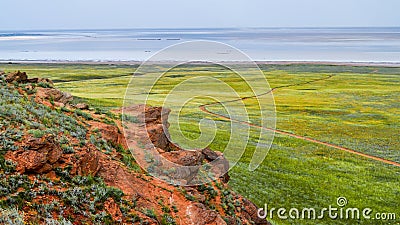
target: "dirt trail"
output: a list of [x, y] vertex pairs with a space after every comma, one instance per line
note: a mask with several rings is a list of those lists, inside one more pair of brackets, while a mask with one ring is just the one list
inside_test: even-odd
[[284, 88], [309, 84], [324, 80], [328, 80], [336, 75], [329, 75], [326, 77], [322, 78], [300, 83], [286, 85], [280, 86], [273, 88], [269, 91], [261, 94], [240, 98], [233, 100], [221, 102], [215, 102], [199, 106], [199, 109], [204, 112], [222, 119], [243, 124], [262, 129], [273, 131], [280, 134], [289, 136], [295, 138], [304, 140], [310, 142], [320, 144], [325, 146], [330, 147], [364, 157], [370, 159], [395, 166], [400, 167], [400, 163], [364, 153], [334, 144], [322, 141], [312, 138], [294, 134], [289, 132], [270, 128], [261, 126], [244, 121], [236, 120], [220, 114], [211, 111], [207, 109], [207, 106], [211, 106], [220, 104], [233, 102], [240, 101], [265, 95], [275, 91], [279, 89]]

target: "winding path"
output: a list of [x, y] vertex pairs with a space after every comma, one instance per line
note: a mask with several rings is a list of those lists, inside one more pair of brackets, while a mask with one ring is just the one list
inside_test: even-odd
[[271, 131], [284, 135], [299, 139], [314, 143], [320, 144], [325, 146], [334, 148], [339, 150], [344, 151], [370, 159], [394, 166], [400, 167], [400, 163], [364, 153], [334, 144], [322, 141], [312, 138], [294, 134], [289, 132], [270, 128], [261, 126], [244, 121], [233, 119], [224, 115], [213, 112], [207, 109], [207, 106], [211, 106], [220, 104], [233, 102], [240, 101], [265, 95], [269, 94], [279, 89], [284, 88], [303, 85], [310, 84], [320, 81], [327, 80], [335, 76], [336, 75], [328, 75], [327, 77], [316, 79], [310, 81], [292, 84], [279, 86], [271, 89], [271, 90], [261, 94], [236, 99], [227, 101], [220, 102], [216, 102], [200, 105], [199, 108], [202, 111], [210, 115], [212, 115], [222, 119], [230, 121], [248, 125], [254, 127]]

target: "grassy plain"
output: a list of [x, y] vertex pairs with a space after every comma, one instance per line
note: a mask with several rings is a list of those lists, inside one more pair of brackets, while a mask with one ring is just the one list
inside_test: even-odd
[[[277, 129], [335, 144], [362, 152], [394, 161], [400, 162], [400, 68], [338, 66], [318, 65], [260, 65], [272, 88], [294, 84], [299, 84], [335, 75], [328, 79], [308, 84], [279, 88], [274, 93], [277, 112]], [[232, 170], [230, 184], [234, 190], [249, 198], [259, 206], [266, 204], [270, 207], [289, 209], [295, 207], [300, 209], [312, 207], [321, 209], [330, 205], [335, 206], [337, 197], [346, 197], [349, 202], [347, 207], [370, 208], [375, 212], [392, 212], [397, 214], [397, 221], [355, 220], [332, 220], [328, 218], [320, 220], [280, 220], [275, 217], [271, 221], [276, 224], [400, 224], [400, 168], [368, 159], [318, 144], [277, 134], [267, 157], [258, 169], [252, 172], [247, 169], [257, 142], [258, 128], [251, 128], [250, 141], [241, 160]], [[0, 70], [9, 71], [19, 70], [25, 71], [32, 77], [47, 77], [53, 80], [57, 88], [69, 92], [91, 103], [94, 107], [105, 108], [121, 107], [126, 87], [137, 66], [117, 65], [32, 64], [1, 64]], [[230, 71], [222, 71], [220, 67], [199, 65], [195, 66], [182, 66], [169, 71], [159, 83], [152, 96], [153, 105], [159, 104], [168, 91], [177, 84], [200, 73], [220, 79], [236, 89], [241, 97], [250, 95], [248, 90]], [[203, 118], [215, 119], [218, 129], [215, 139], [210, 146], [215, 150], [223, 150], [229, 140], [230, 132], [230, 123], [199, 111], [198, 106], [211, 101], [207, 98], [199, 98], [189, 104], [182, 113], [186, 120], [181, 123], [179, 127], [188, 138], [196, 139], [201, 134], [197, 122]], [[254, 98], [244, 100], [253, 122], [257, 125], [257, 109]], [[208, 108], [212, 111], [224, 113], [222, 108], [217, 105]], [[213, 94], [221, 98], [232, 99], [216, 90]], [[211, 86], [215, 84], [198, 82], [198, 85]], [[172, 134], [177, 127], [171, 127]]]

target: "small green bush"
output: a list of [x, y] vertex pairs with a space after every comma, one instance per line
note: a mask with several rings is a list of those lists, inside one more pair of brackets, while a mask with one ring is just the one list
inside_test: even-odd
[[43, 88], [52, 88], [53, 87], [50, 83], [44, 82], [40, 82], [36, 85]]
[[64, 154], [71, 154], [75, 152], [73, 147], [63, 144], [61, 147], [63, 151]]
[[176, 222], [173, 217], [172, 217], [168, 214], [164, 214], [162, 218], [161, 223], [163, 225], [176, 225]]
[[79, 109], [76, 109], [74, 113], [76, 114], [74, 115], [80, 116], [86, 119], [87, 120], [93, 120], [93, 118], [90, 114], [86, 113]]
[[34, 130], [29, 130], [28, 133], [32, 135], [34, 136], [32, 137], [39, 138], [43, 137], [46, 133], [45, 131], [36, 129], [32, 129]]
[[146, 209], [143, 213], [147, 216], [154, 219], [157, 219], [157, 217], [154, 209]]

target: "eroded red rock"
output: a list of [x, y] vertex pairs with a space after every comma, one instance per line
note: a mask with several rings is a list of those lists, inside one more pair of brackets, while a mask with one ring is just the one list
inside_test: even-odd
[[6, 80], [8, 83], [15, 82], [26, 82], [26, 81], [28, 77], [26, 73], [27, 72], [22, 72], [19, 71], [10, 73], [6, 76]]
[[47, 88], [37, 87], [36, 90], [37, 90], [36, 97], [39, 100], [44, 100], [56, 102], [64, 104], [71, 102], [73, 100], [73, 96], [69, 93], [63, 92], [57, 89], [51, 88]]
[[186, 210], [188, 215], [190, 219], [191, 224], [202, 225], [225, 225], [227, 224], [215, 210], [208, 210], [203, 204], [199, 203], [195, 203], [190, 205], [189, 205]]
[[41, 138], [31, 138], [26, 141], [23, 145], [23, 149], [27, 150], [20, 150], [13, 152], [8, 152], [5, 158], [15, 161], [17, 164], [17, 171], [21, 173], [28, 172], [35, 172], [40, 174], [48, 172], [52, 169], [52, 165], [56, 163], [60, 158], [62, 154], [62, 150], [52, 135], [46, 135]]
[[244, 206], [243, 204], [244, 211], [244, 214], [247, 219], [254, 222], [255, 224], [260, 225], [270, 225], [270, 223], [264, 219], [259, 218], [257, 212], [258, 209], [256, 205], [250, 201], [244, 198], [243, 199]]
[[180, 151], [176, 151], [166, 152], [162, 154], [163, 157], [174, 163], [185, 166], [196, 166], [201, 165], [204, 159], [204, 155], [199, 151], [194, 151], [178, 150]]
[[75, 105], [75, 108], [82, 110], [88, 110], [89, 109], [89, 105], [85, 103], [79, 103]]
[[115, 145], [121, 145], [127, 149], [126, 144], [124, 136], [120, 129], [117, 126], [103, 123], [98, 121], [88, 121], [91, 127], [91, 131], [94, 132], [100, 132], [102, 138], [110, 142]]
[[76, 174], [82, 176], [86, 176], [90, 175], [92, 176], [96, 176], [101, 167], [100, 160], [100, 155], [101, 153], [96, 150], [92, 150], [90, 149], [80, 154], [79, 158], [75, 163], [71, 172], [72, 174]]
[[108, 198], [106, 202], [104, 203], [104, 207], [108, 213], [112, 216], [113, 220], [118, 221], [122, 221], [122, 217], [123, 217], [122, 213], [119, 207], [112, 198]]

